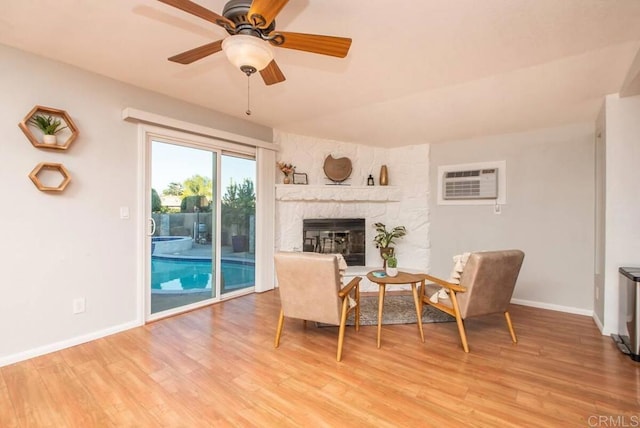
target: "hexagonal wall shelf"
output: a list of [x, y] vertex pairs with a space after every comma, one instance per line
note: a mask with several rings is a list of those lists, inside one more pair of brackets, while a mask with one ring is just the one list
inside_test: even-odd
[[[40, 106], [35, 106], [18, 125], [34, 147], [39, 148], [59, 150], [66, 150], [77, 137], [79, 132], [76, 126], [66, 111], [48, 107]], [[36, 129], [29, 122], [32, 118], [39, 114], [56, 117], [62, 120], [69, 130], [64, 131], [66, 134], [66, 139], [59, 143], [45, 143], [42, 138], [37, 138], [32, 131]]]
[[[38, 189], [42, 191], [55, 192], [62, 192], [71, 181], [71, 177], [67, 169], [62, 164], [56, 163], [51, 163], [41, 162], [30, 172], [29, 177]], [[52, 177], [47, 180], [48, 184], [43, 184], [39, 175], [48, 172], [57, 173], [60, 177], [60, 182], [56, 185], [50, 184], [55, 182]]]

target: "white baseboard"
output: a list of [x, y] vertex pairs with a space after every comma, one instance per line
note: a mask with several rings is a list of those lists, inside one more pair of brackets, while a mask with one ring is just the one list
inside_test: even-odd
[[69, 339], [36, 348], [22, 352], [10, 355], [4, 357], [0, 357], [0, 367], [5, 366], [64, 349], [98, 339], [142, 325], [139, 321], [134, 321], [123, 324]]
[[593, 317], [594, 314], [592, 310], [587, 310], [585, 309], [566, 306], [552, 304], [520, 299], [512, 299], [511, 303], [515, 304], [557, 311], [568, 313], [588, 316]]
[[599, 318], [598, 318], [596, 313], [594, 312], [593, 316], [592, 317], [596, 325], [604, 336], [605, 333], [604, 332], [604, 327]]
[[596, 325], [599, 329], [602, 335], [610, 336], [612, 334], [618, 334], [618, 332], [605, 328], [602, 322], [598, 316], [597, 316], [594, 311], [593, 319]]

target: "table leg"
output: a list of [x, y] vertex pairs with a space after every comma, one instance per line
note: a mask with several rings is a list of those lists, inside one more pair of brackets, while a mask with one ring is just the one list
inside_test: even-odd
[[424, 336], [422, 320], [420, 308], [421, 306], [418, 294], [416, 287], [416, 283], [411, 283], [412, 290], [415, 306], [416, 307], [417, 321], [418, 326], [420, 335], [422, 342], [424, 342]]
[[378, 314], [378, 318], [377, 341], [377, 348], [381, 348], [381, 334], [382, 326], [383, 310], [385, 290], [385, 284], [379, 284], [379, 291]]

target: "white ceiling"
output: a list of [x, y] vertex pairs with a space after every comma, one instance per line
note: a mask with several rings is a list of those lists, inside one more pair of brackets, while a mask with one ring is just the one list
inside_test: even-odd
[[[287, 80], [267, 88], [257, 75], [251, 79], [251, 116], [246, 117], [247, 83], [245, 75], [232, 67], [221, 52], [187, 66], [166, 61], [167, 57], [227, 36], [222, 28], [154, 0], [3, 0], [0, 22], [0, 43], [74, 65], [110, 77], [287, 132], [386, 147], [435, 142], [594, 120], [606, 94], [617, 93], [640, 46], [640, 0], [291, 0], [275, 20], [279, 30], [350, 37], [354, 40], [347, 58], [341, 59], [286, 49], [275, 49], [276, 59]], [[206, 8], [221, 13], [226, 0], [194, 0]]]

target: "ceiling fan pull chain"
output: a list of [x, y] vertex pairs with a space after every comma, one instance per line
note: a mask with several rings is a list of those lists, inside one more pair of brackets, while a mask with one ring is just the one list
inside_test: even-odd
[[246, 115], [249, 116], [251, 115], [250, 104], [250, 74], [247, 74], [247, 106]]

